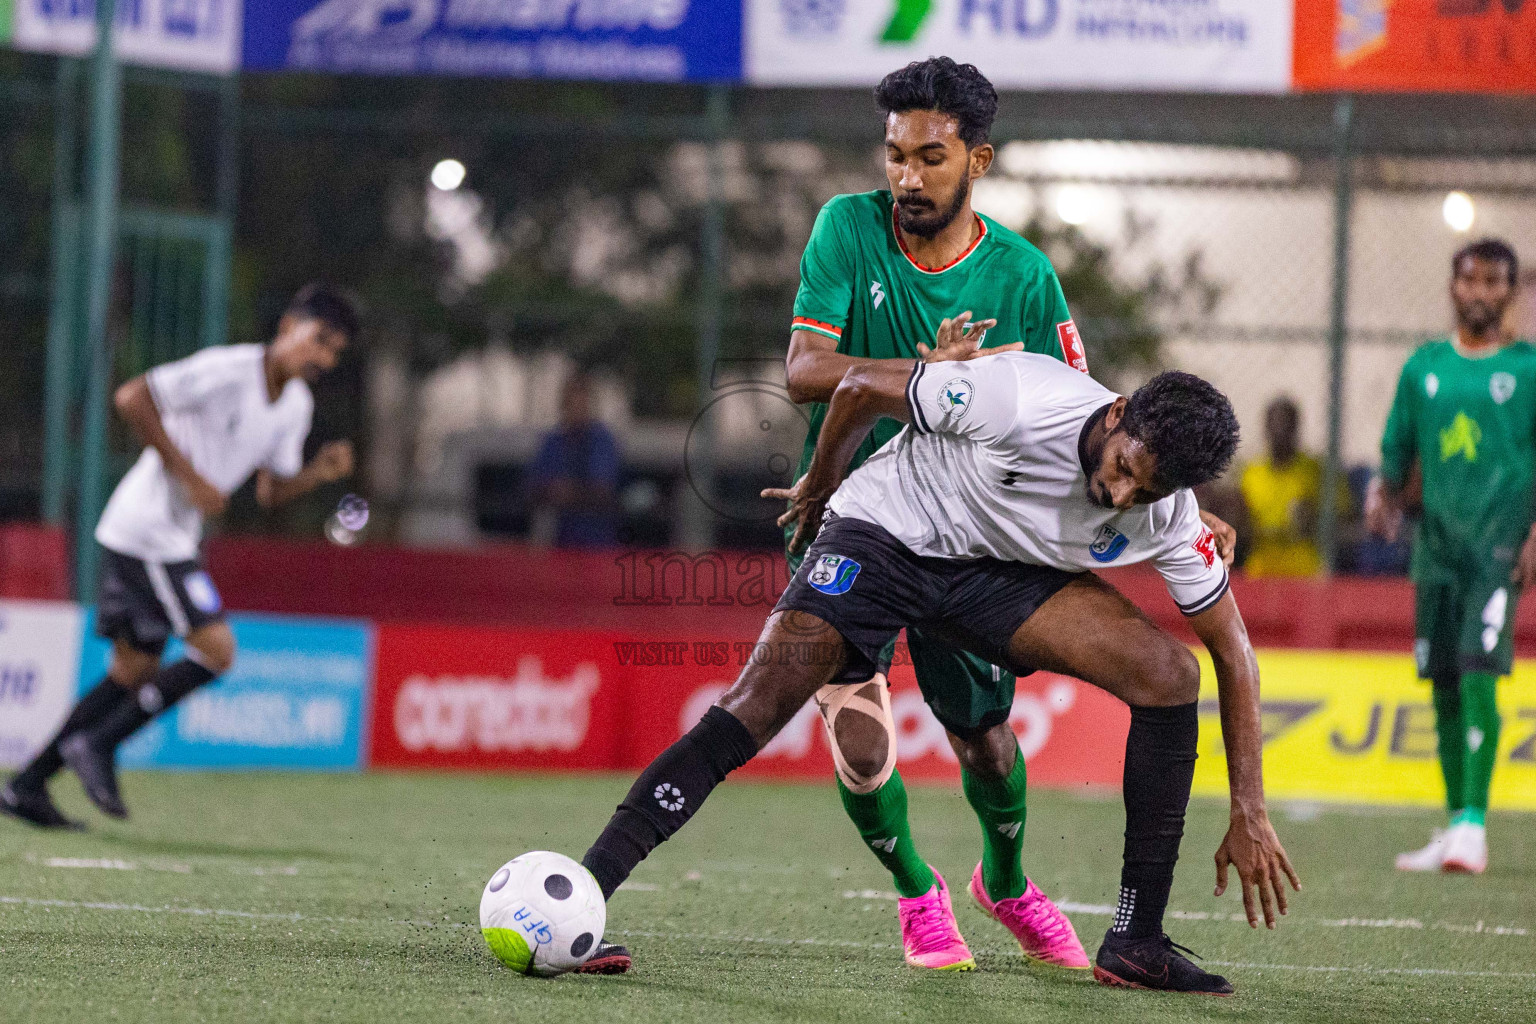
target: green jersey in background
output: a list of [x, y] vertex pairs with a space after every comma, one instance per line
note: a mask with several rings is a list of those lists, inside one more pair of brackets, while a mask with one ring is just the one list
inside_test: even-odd
[[1422, 583], [1444, 573], [1463, 574], [1472, 566], [1495, 561], [1511, 569], [1533, 518], [1533, 488], [1536, 484], [1536, 348], [1521, 340], [1480, 358], [1468, 358], [1447, 338], [1420, 346], [1404, 365], [1382, 440], [1382, 477], [1392, 486], [1402, 486], [1416, 458], [1423, 476], [1423, 513], [1415, 535], [1413, 577]]
[[1414, 537], [1412, 568], [1416, 597], [1416, 660], [1421, 678], [1457, 678], [1463, 671], [1507, 675], [1512, 667], [1514, 608], [1520, 594], [1510, 577], [1533, 517], [1533, 487], [1536, 483], [1536, 350], [1521, 340], [1480, 358], [1464, 356], [1451, 341], [1442, 339], [1421, 346], [1404, 365], [1382, 441], [1382, 476], [1389, 485], [1402, 486], [1416, 460], [1422, 468], [1423, 510]]
[[[945, 268], [923, 268], [908, 254], [897, 233], [894, 202], [888, 190], [836, 196], [821, 209], [801, 261], [801, 281], [794, 307], [793, 329], [814, 331], [837, 340], [837, 352], [856, 357], [917, 359], [919, 342], [932, 346], [940, 321], [970, 309], [974, 320], [997, 319], [983, 342], [988, 347], [1023, 342], [1026, 351], [1054, 355], [1087, 372], [1086, 358], [1055, 273], [1046, 256], [1025, 239], [992, 220], [978, 215], [980, 233], [971, 246]], [[898, 421], [882, 418], [858, 450], [851, 465], [855, 468], [903, 427]], [[808, 468], [827, 409], [826, 403], [812, 403], [809, 431], [796, 479]]]

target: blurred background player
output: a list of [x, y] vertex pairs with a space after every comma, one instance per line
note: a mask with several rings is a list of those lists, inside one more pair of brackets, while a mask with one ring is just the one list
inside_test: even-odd
[[[102, 812], [117, 818], [127, 817], [115, 773], [115, 747], [160, 713], [230, 669], [235, 655], [235, 638], [224, 618], [220, 595], [201, 563], [199, 552], [204, 517], [222, 513], [230, 495], [257, 473], [257, 502], [272, 508], [353, 472], [351, 442], [335, 441], [324, 445], [307, 465], [301, 460], [314, 409], [309, 384], [333, 368], [358, 331], [358, 314], [350, 299], [323, 285], [309, 285], [291, 301], [270, 344], [211, 347], [182, 360], [157, 367], [119, 387], [114, 406], [146, 448], [112, 494], [95, 532], [103, 553], [96, 629], [114, 645], [108, 674], [78, 702], [55, 737], [0, 790], [0, 811], [43, 827], [79, 827], [55, 807], [46, 788], [47, 780], [66, 764], [79, 776], [89, 798]], [[184, 657], [162, 668], [160, 655], [172, 634], [184, 641]]]
[[[910, 365], [945, 318], [974, 310], [986, 353], [1013, 348], [1053, 356], [1087, 373], [1086, 356], [1054, 270], [1045, 255], [1022, 237], [971, 209], [972, 186], [990, 168], [995, 153], [987, 138], [998, 106], [994, 87], [974, 66], [935, 56], [886, 75], [874, 94], [884, 118], [887, 190], [835, 197], [821, 209], [803, 256], [787, 365], [788, 388], [795, 401], [812, 403], [810, 426], [796, 478], [805, 475], [832, 395], [849, 367], [884, 359]], [[980, 907], [1012, 932], [1027, 956], [1060, 966], [1087, 970], [1090, 963], [1068, 920], [1026, 876], [1020, 864], [1026, 814], [1026, 769], [1010, 731], [1001, 744], [967, 744], [956, 738], [981, 736], [1010, 717], [1014, 676], [993, 664], [908, 629], [906, 639], [923, 693], [951, 695], [932, 704], [960, 759], [964, 792], [982, 827], [983, 853], [969, 886]], [[907, 794], [896, 764], [895, 730], [886, 677], [893, 652], [890, 648], [872, 681], [828, 685], [816, 697], [831, 744], [842, 801], [865, 844], [893, 875], [906, 960], [919, 967], [967, 970], [974, 960], [955, 922], [947, 886], [915, 848], [907, 815]], [[882, 418], [859, 447], [850, 467], [855, 469], [904, 426]], [[801, 556], [789, 553], [791, 575]]]
[[1485, 819], [1501, 728], [1496, 702], [1496, 680], [1511, 671], [1514, 613], [1522, 584], [1536, 572], [1532, 487], [1536, 485], [1536, 348], [1506, 333], [1504, 318], [1516, 294], [1518, 263], [1514, 251], [1502, 241], [1487, 238], [1455, 253], [1450, 291], [1458, 326], [1454, 335], [1425, 343], [1404, 364], [1382, 440], [1382, 470], [1369, 493], [1366, 510], [1368, 528], [1390, 540], [1398, 535], [1414, 472], [1422, 475], [1422, 508], [1414, 533], [1412, 573], [1416, 591], [1415, 655], [1419, 676], [1431, 680], [1440, 760], [1450, 821], [1423, 849], [1397, 857], [1400, 870], [1482, 873], [1488, 864]]

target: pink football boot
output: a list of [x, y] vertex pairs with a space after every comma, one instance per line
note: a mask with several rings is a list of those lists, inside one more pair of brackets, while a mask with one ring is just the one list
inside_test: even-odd
[[1076, 970], [1088, 970], [1091, 965], [1070, 921], [1032, 881], [1026, 879], [1026, 889], [1023, 895], [993, 902], [985, 891], [981, 864], [978, 863], [969, 886], [972, 895], [982, 910], [1009, 930], [1016, 939], [1026, 957], [1040, 963]]
[[926, 893], [918, 897], [897, 899], [906, 961], [915, 966], [944, 971], [969, 971], [975, 969], [974, 959], [959, 931], [953, 912], [949, 891], [942, 877], [935, 869], [935, 885]]

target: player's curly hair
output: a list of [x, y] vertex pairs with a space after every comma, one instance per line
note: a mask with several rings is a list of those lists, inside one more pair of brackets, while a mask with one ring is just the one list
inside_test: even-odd
[[1230, 464], [1239, 443], [1239, 425], [1228, 398], [1207, 381], [1189, 373], [1169, 370], [1154, 377], [1130, 396], [1119, 428], [1141, 443], [1154, 455], [1158, 482], [1170, 491], [1197, 486], [1219, 477]]
[[997, 92], [988, 79], [972, 64], [959, 64], [949, 57], [939, 56], [912, 63], [885, 76], [875, 90], [876, 105], [886, 115], [916, 110], [938, 111], [956, 119], [960, 139], [971, 149], [987, 141], [998, 107]]

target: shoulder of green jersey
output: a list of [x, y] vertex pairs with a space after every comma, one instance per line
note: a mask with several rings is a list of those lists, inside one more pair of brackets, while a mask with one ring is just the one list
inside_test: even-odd
[[979, 215], [986, 224], [989, 236], [993, 239], [994, 251], [1001, 250], [1023, 267], [1036, 271], [1054, 272], [1054, 268], [1046, 254], [1023, 236], [985, 215]]

